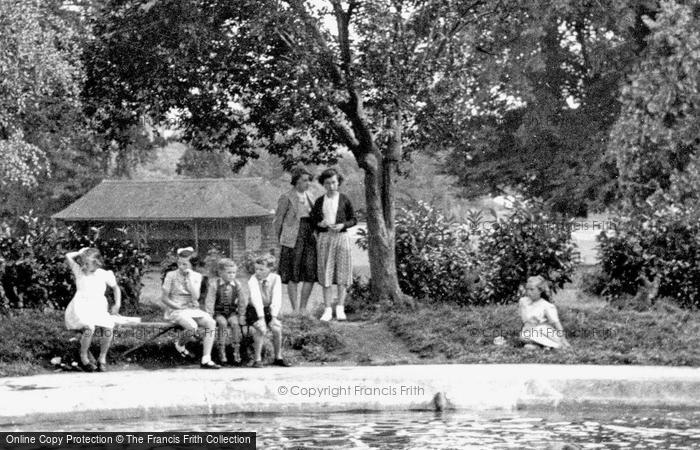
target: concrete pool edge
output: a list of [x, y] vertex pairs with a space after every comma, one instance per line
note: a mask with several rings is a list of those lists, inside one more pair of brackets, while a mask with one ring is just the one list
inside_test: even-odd
[[204, 370], [197, 368], [183, 368], [153, 371], [124, 371], [88, 374], [68, 373], [0, 379], [0, 426], [68, 421], [72, 422], [155, 418], [168, 416], [243, 413], [294, 413], [368, 411], [449, 410], [507, 410], [542, 407], [590, 406], [700, 408], [700, 368], [645, 366], [526, 365], [421, 365], [334, 367], [312, 367]]

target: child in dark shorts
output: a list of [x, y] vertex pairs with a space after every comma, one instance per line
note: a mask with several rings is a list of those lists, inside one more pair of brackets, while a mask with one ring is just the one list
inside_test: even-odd
[[255, 308], [258, 320], [253, 324], [255, 339], [255, 361], [253, 367], [262, 367], [261, 355], [264, 336], [269, 328], [272, 334], [275, 358], [273, 365], [287, 367], [291, 365], [282, 358], [282, 325], [278, 317], [280, 311], [282, 296], [281, 279], [279, 275], [273, 272], [277, 259], [271, 254], [259, 255], [254, 261], [255, 274], [247, 281], [250, 293], [250, 302]]
[[218, 261], [217, 268], [217, 276], [210, 280], [207, 294], [206, 309], [214, 318], [217, 324], [217, 339], [220, 363], [224, 364], [228, 363], [226, 348], [227, 335], [230, 330], [233, 353], [233, 365], [240, 364], [240, 357], [241, 327], [246, 325], [245, 313], [248, 302], [244, 290], [236, 278], [237, 266], [233, 260], [227, 258], [223, 258]]

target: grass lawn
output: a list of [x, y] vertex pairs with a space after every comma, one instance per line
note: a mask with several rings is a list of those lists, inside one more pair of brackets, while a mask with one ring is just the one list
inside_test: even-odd
[[[460, 308], [452, 305], [420, 304], [413, 310], [378, 311], [370, 298], [363, 302], [348, 300], [349, 323], [324, 323], [312, 318], [288, 315], [283, 316], [285, 357], [300, 365], [334, 364], [339, 365], [426, 363], [550, 363], [573, 364], [626, 364], [700, 366], [700, 311], [680, 309], [665, 301], [660, 301], [647, 312], [616, 308], [599, 298], [585, 295], [578, 288], [582, 273], [591, 268], [581, 268], [571, 285], [556, 294], [554, 300], [572, 348], [565, 351], [525, 350], [517, 343], [521, 325], [516, 304]], [[63, 311], [14, 310], [0, 318], [0, 376], [28, 375], [53, 371], [50, 359], [59, 356], [66, 362], [77, 360], [79, 344], [76, 333], [64, 329]], [[184, 361], [173, 348], [174, 334], [169, 332], [125, 358], [118, 355], [144, 339], [143, 335], [135, 336], [133, 332], [117, 332], [109, 357], [111, 370], [172, 368], [198, 364], [198, 359]], [[124, 315], [137, 315], [148, 321], [161, 321], [162, 311], [153, 305], [140, 305], [138, 311], [125, 311]], [[196, 341], [187, 347], [198, 356], [202, 348]], [[506, 339], [505, 345], [498, 346], [493, 341], [499, 335]], [[94, 340], [92, 350], [95, 355], [99, 348]]]
[[[54, 368], [50, 362], [53, 357], [60, 357], [67, 364], [78, 360], [79, 348], [79, 334], [65, 329], [63, 311], [13, 310], [10, 314], [0, 317], [0, 376], [18, 376], [52, 372]], [[198, 358], [184, 361], [175, 350], [173, 344], [175, 337], [174, 331], [167, 333], [124, 358], [120, 354], [151, 336], [157, 334], [158, 330], [132, 329], [115, 330], [113, 344], [108, 355], [110, 370], [175, 368], [198, 363], [202, 346], [197, 342], [188, 343], [188, 348]], [[322, 323], [308, 317], [283, 316], [285, 355], [302, 364], [319, 364], [336, 361], [346, 345], [342, 335], [327, 323]], [[162, 321], [162, 310], [151, 305], [141, 305], [137, 315], [145, 321]], [[95, 357], [99, 351], [99, 340], [95, 336], [91, 350]], [[216, 345], [211, 355], [216, 359], [217, 351]]]
[[[573, 349], [560, 351], [548, 350], [524, 350], [517, 341], [521, 324], [516, 304], [461, 308], [443, 305], [420, 306], [415, 310], [386, 313], [386, 321], [390, 329], [414, 352], [423, 358], [438, 358], [455, 363], [541, 363], [564, 364], [626, 364], [696, 366], [700, 365], [700, 311], [682, 310], [662, 301], [648, 311], [621, 310], [610, 306], [596, 298], [588, 297], [573, 290], [560, 294], [557, 304], [561, 321]], [[507, 344], [499, 346], [494, 343], [495, 336], [503, 336]]]

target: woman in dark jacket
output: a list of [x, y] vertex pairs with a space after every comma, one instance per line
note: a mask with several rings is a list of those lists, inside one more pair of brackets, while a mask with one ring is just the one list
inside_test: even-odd
[[352, 269], [351, 246], [347, 230], [357, 224], [353, 207], [348, 197], [337, 191], [344, 178], [333, 168], [324, 170], [317, 180], [323, 185], [326, 190], [326, 194], [316, 200], [311, 212], [311, 220], [318, 232], [317, 245], [318, 263], [318, 280], [323, 288], [325, 310], [320, 320], [328, 321], [332, 319], [332, 284], [337, 284], [338, 301], [335, 310], [337, 320], [346, 320], [344, 305], [348, 285], [352, 282]]
[[[313, 203], [313, 198], [309, 191], [309, 184], [312, 178], [312, 174], [302, 167], [297, 167], [292, 172], [291, 183], [294, 187], [280, 197], [276, 211], [274, 222], [275, 233], [281, 247], [278, 273], [283, 284], [287, 284], [288, 293], [293, 310], [305, 310], [308, 300], [317, 277], [317, 268], [316, 243], [313, 224], [310, 219], [310, 213]], [[298, 283], [302, 283], [300, 305], [298, 299]]]

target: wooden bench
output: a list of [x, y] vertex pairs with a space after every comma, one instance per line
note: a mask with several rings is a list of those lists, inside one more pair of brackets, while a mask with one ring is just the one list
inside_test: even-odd
[[166, 333], [173, 330], [184, 330], [180, 325], [170, 322], [140, 322], [136, 323], [119, 324], [114, 329], [123, 328], [158, 328], [162, 330], [153, 336], [134, 346], [119, 355], [123, 357], [128, 355]]

